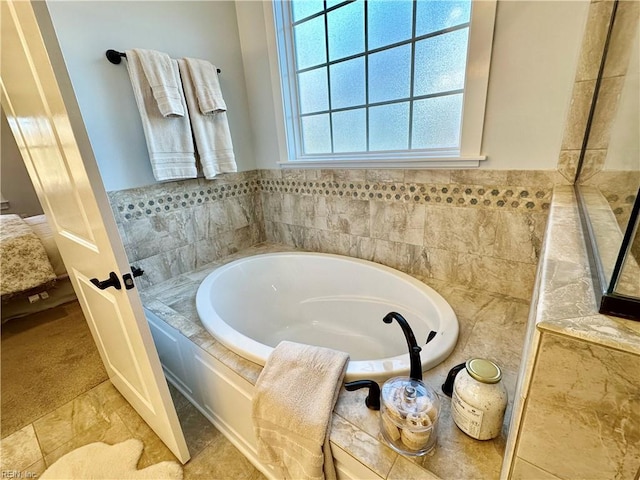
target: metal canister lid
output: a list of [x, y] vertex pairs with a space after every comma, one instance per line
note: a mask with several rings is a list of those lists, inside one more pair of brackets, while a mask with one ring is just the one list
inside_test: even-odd
[[490, 384], [498, 383], [501, 379], [502, 374], [500, 369], [496, 364], [489, 360], [478, 358], [474, 358], [467, 361], [465, 365], [467, 371], [471, 377], [480, 382]]

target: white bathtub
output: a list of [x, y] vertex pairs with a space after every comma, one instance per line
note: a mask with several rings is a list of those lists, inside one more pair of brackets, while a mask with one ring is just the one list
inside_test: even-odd
[[[263, 365], [273, 349], [282, 339], [337, 349], [351, 354], [345, 380], [368, 378], [379, 381], [398, 375], [408, 375], [410, 362], [405, 338], [398, 323], [386, 324], [381, 319], [391, 311], [399, 312], [408, 321], [422, 350], [421, 357], [423, 371], [433, 368], [447, 357], [455, 346], [459, 330], [457, 318], [448, 303], [434, 290], [406, 274], [380, 264], [338, 255], [295, 252], [266, 254], [243, 258], [220, 267], [205, 278], [198, 289], [196, 300], [198, 314], [205, 328], [221, 343], [244, 358]], [[436, 332], [435, 337], [425, 346], [430, 331]]]

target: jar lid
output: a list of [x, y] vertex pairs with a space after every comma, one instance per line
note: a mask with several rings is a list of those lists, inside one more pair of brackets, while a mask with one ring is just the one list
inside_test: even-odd
[[436, 418], [439, 410], [439, 401], [435, 392], [429, 387], [421, 381], [407, 377], [395, 377], [386, 381], [382, 388], [381, 395], [383, 404], [397, 413], [401, 418], [405, 418], [411, 415], [430, 414]]
[[496, 364], [489, 360], [478, 358], [467, 360], [466, 365], [466, 369], [471, 377], [480, 382], [490, 384], [498, 383], [501, 379], [501, 370]]

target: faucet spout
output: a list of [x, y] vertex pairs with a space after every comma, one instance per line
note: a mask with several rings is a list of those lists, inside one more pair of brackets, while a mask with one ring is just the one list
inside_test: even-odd
[[389, 312], [383, 319], [384, 323], [391, 324], [394, 318], [401, 327], [405, 337], [409, 351], [410, 361], [410, 378], [422, 381], [422, 369], [420, 355], [422, 348], [418, 345], [411, 327], [403, 316], [396, 312]]

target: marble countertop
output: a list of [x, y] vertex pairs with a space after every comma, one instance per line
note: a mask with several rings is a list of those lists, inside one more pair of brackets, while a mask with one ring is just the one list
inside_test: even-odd
[[550, 211], [544, 247], [541, 256], [539, 294], [535, 321], [537, 328], [579, 339], [596, 344], [635, 354], [640, 356], [640, 322], [599, 314], [593, 286], [585, 242], [580, 221], [578, 206], [572, 186], [560, 186], [555, 188]]
[[[393, 479], [424, 478], [458, 479], [463, 478], [499, 478], [502, 462], [529, 309], [528, 302], [498, 294], [420, 277], [416, 277], [440, 293], [454, 309], [460, 324], [460, 334], [455, 350], [442, 364], [424, 373], [424, 381], [440, 394], [442, 407], [436, 448], [430, 455], [415, 458], [399, 455], [379, 439], [379, 413], [365, 408], [366, 389], [350, 392], [342, 389], [334, 411], [330, 441], [357, 459], [382, 478]], [[265, 253], [294, 250], [282, 245], [260, 244], [201, 268], [147, 288], [140, 294], [145, 307], [254, 385], [262, 367], [239, 356], [216, 341], [203, 327], [198, 317], [195, 304], [195, 295], [200, 282], [212, 271], [224, 264], [242, 257]], [[479, 441], [472, 439], [459, 430], [451, 418], [450, 399], [441, 393], [441, 387], [450, 368], [472, 357], [485, 357], [501, 366], [505, 385], [509, 394], [509, 402], [501, 436], [493, 440]]]

